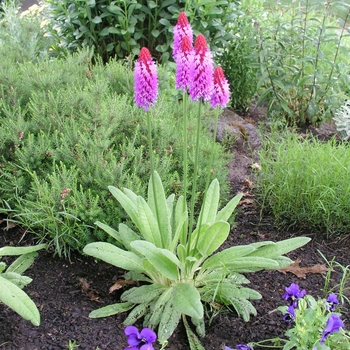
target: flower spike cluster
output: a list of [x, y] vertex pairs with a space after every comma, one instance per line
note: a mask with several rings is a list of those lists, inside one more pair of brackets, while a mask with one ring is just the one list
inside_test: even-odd
[[175, 84], [176, 88], [185, 92], [187, 88], [189, 88], [191, 82], [190, 78], [190, 74], [193, 62], [193, 53], [191, 43], [189, 37], [185, 36], [182, 40], [181, 45], [175, 56], [175, 61], [177, 65]]
[[227, 80], [221, 67], [219, 66], [215, 68], [214, 73], [214, 83], [213, 90], [211, 96], [210, 102], [213, 108], [220, 106], [221, 108], [225, 108], [229, 100], [230, 95], [230, 91], [229, 84]]
[[195, 40], [194, 51], [193, 63], [191, 71], [190, 79], [191, 81], [189, 89], [189, 93], [192, 100], [197, 101], [201, 99], [204, 101], [208, 101], [210, 100], [213, 88], [213, 61], [212, 56], [207, 46], [206, 40], [203, 34], [199, 34]]
[[139, 334], [138, 329], [134, 326], [127, 326], [124, 331], [125, 335], [128, 337], [127, 341], [130, 347], [123, 349], [126, 350], [155, 350], [151, 344], [155, 342], [157, 337], [154, 331], [148, 328], [143, 328]]
[[138, 60], [135, 65], [134, 72], [134, 79], [135, 83], [134, 90], [135, 94], [134, 97], [136, 105], [142, 108], [147, 111], [149, 107], [153, 107], [157, 98], [158, 94], [158, 85], [157, 68], [155, 63], [152, 59], [149, 51], [147, 48], [143, 47], [140, 52]]
[[181, 12], [178, 17], [178, 19], [177, 23], [174, 28], [174, 35], [173, 52], [173, 56], [176, 63], [176, 56], [178, 52], [181, 48], [181, 44], [184, 37], [188, 37], [190, 45], [191, 48], [193, 44], [193, 31], [191, 26], [189, 23], [185, 13]]

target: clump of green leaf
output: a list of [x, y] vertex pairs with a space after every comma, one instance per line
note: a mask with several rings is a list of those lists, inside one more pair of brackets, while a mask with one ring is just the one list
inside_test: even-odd
[[4, 256], [16, 256], [20, 255], [10, 266], [6, 266], [5, 262], [0, 262], [0, 301], [8, 306], [25, 319], [31, 321], [32, 325], [39, 326], [40, 324], [40, 314], [34, 302], [30, 298], [22, 289], [32, 281], [31, 277], [23, 276], [23, 274], [32, 264], [37, 255], [37, 251], [46, 247], [45, 243], [40, 245], [29, 247], [11, 247], [7, 246], [0, 248], [0, 258]]
[[293, 261], [282, 255], [307, 243], [309, 238], [294, 238], [276, 243], [270, 241], [254, 243], [250, 245], [236, 246], [214, 253], [228, 237], [230, 226], [227, 221], [236, 207], [242, 195], [235, 196], [219, 211], [219, 183], [215, 178], [208, 189], [199, 216], [199, 221], [194, 231], [187, 234], [189, 217], [182, 195], [177, 200], [174, 194], [166, 197], [159, 175], [155, 172], [149, 181], [148, 201], [126, 188], [122, 190], [109, 185], [110, 191], [127, 213], [134, 224], [135, 230], [123, 223], [119, 224], [118, 231], [100, 222], [96, 223], [115, 239], [124, 249], [110, 243], [102, 242], [90, 243], [84, 249], [85, 253], [115, 266], [129, 271], [124, 278], [141, 282], [141, 286], [126, 290], [121, 296], [121, 303], [106, 306], [91, 313], [90, 317], [103, 317], [131, 310], [123, 323], [129, 326], [144, 316], [144, 326], [153, 329], [158, 328], [158, 338], [163, 344], [171, 336], [182, 317], [189, 317], [200, 337], [205, 335], [204, 318], [204, 305], [215, 302], [234, 309], [247, 322], [251, 314], [256, 315], [256, 310], [250, 301], [261, 298], [260, 294], [254, 290], [243, 286], [250, 281], [242, 274], [267, 269], [277, 269], [289, 265]]
[[[341, 105], [349, 85], [348, 69], [349, 65], [348, 50], [344, 43], [350, 34], [347, 25], [350, 13], [350, 6], [340, 2], [317, 2], [306, 0], [295, 1], [275, 4], [267, 8], [269, 15], [259, 18], [257, 25], [259, 40], [259, 51], [261, 70], [262, 74], [259, 83], [259, 103], [266, 102], [269, 114], [278, 118], [283, 117], [290, 126], [311, 125], [318, 125], [323, 123], [327, 120], [331, 120], [332, 114]], [[336, 20], [340, 7], [342, 11], [342, 17]]]
[[286, 227], [295, 227], [318, 231], [328, 236], [334, 236], [348, 234], [350, 227], [349, 209], [350, 205], [348, 176], [350, 169], [350, 149], [346, 143], [340, 143], [333, 139], [327, 142], [322, 142], [314, 138], [302, 139], [295, 135], [286, 134], [283, 140], [279, 138], [278, 142], [271, 141], [265, 144], [265, 148], [260, 154], [261, 169], [257, 178], [257, 192], [264, 210], [272, 211], [277, 224]]
[[207, 37], [212, 49], [216, 51], [217, 47], [224, 47], [232, 36], [226, 29], [226, 25], [234, 20], [237, 6], [236, 1], [229, 1], [223, 0], [218, 3], [205, 0], [196, 1], [180, 0], [153, 1], [145, 0], [140, 1], [132, 0], [119, 1], [99, 0], [80, 1], [76, 0], [47, 0], [49, 5], [48, 14], [48, 19], [51, 23], [49, 34], [54, 39], [53, 49], [58, 55], [64, 55], [68, 52], [73, 52], [82, 47], [93, 47], [96, 55], [102, 57], [105, 62], [111, 57], [125, 58], [131, 54], [135, 55], [139, 53], [141, 47], [148, 47], [153, 56], [164, 62], [168, 61], [171, 54], [172, 28], [179, 13], [185, 10], [192, 24]]

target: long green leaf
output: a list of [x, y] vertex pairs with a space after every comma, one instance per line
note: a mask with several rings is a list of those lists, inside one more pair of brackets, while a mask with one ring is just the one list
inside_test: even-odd
[[242, 194], [238, 194], [228, 202], [225, 207], [220, 210], [217, 215], [216, 218], [217, 222], [219, 220], [227, 221], [231, 216], [233, 212], [237, 206], [243, 195]]
[[0, 256], [12, 256], [25, 254], [33, 252], [46, 248], [48, 246], [45, 244], [40, 244], [35, 246], [21, 247], [11, 247], [7, 246], [0, 248]]
[[27, 320], [31, 321], [32, 325], [39, 326], [40, 324], [40, 315], [38, 310], [35, 304], [25, 292], [14, 284], [1, 276], [0, 277], [0, 300], [16, 312], [22, 317]]
[[132, 249], [130, 243], [135, 240], [140, 240], [140, 239], [139, 235], [126, 225], [122, 223], [120, 223], [118, 227], [119, 231], [120, 238], [122, 243], [126, 249], [126, 250], [131, 251]]
[[207, 223], [211, 224], [215, 221], [217, 214], [218, 207], [220, 196], [220, 190], [219, 181], [215, 178], [211, 183], [205, 195], [205, 200], [202, 206], [200, 214], [201, 222], [202, 224]]
[[152, 210], [159, 226], [159, 231], [161, 232], [162, 244], [162, 248], [168, 248], [170, 244], [172, 238], [171, 227], [171, 221], [170, 223], [171, 216], [171, 212], [169, 209], [162, 182], [159, 174], [155, 171], [151, 177], [149, 181], [148, 192], [148, 205]]
[[194, 333], [189, 326], [187, 321], [185, 317], [183, 317], [184, 324], [185, 326], [186, 332], [190, 347], [190, 350], [205, 350], [205, 349], [201, 344], [198, 338]]
[[108, 186], [108, 188], [111, 193], [118, 201], [131, 219], [138, 228], [139, 228], [139, 223], [137, 209], [137, 205], [136, 201], [131, 200], [127, 195], [117, 188], [113, 186]]
[[106, 306], [92, 311], [89, 315], [90, 318], [96, 318], [107, 317], [113, 315], [130, 310], [130, 309], [136, 304], [128, 302], [124, 302], [126, 303], [117, 303], [109, 305]]
[[211, 225], [204, 233], [204, 234], [199, 237], [197, 248], [200, 253], [201, 253], [204, 258], [210, 255], [220, 247], [227, 238], [229, 234], [230, 228], [229, 224], [224, 221], [218, 221]]
[[34, 252], [30, 253], [24, 254], [19, 257], [8, 267], [6, 271], [7, 273], [14, 272], [21, 274], [25, 272], [32, 264], [33, 263], [35, 258], [38, 254], [37, 252]]
[[134, 287], [125, 291], [122, 295], [121, 298], [122, 301], [126, 301], [131, 302], [137, 304], [149, 303], [154, 299], [161, 295], [163, 291], [166, 288], [162, 285], [158, 284], [152, 284], [148, 285], [145, 285], [137, 287]]
[[139, 228], [141, 234], [145, 240], [154, 244], [158, 247], [163, 247], [162, 240], [161, 232], [160, 232], [156, 218], [148, 204], [142, 197], [138, 197], [137, 204], [137, 209], [139, 224], [138, 228]]
[[9, 281], [14, 284], [21, 289], [22, 289], [27, 285], [32, 282], [32, 278], [31, 278], [27, 276], [22, 276], [21, 274], [14, 272], [10, 272], [6, 271], [6, 272], [1, 274], [1, 276]]
[[202, 266], [202, 267], [201, 271], [206, 269], [210, 270], [213, 270], [219, 268], [224, 268], [228, 263], [237, 258], [242, 257], [254, 251], [255, 249], [253, 246], [249, 245], [243, 245], [239, 246], [236, 246], [228, 248], [210, 257], [206, 260]]
[[112, 237], [118, 242], [122, 243], [121, 240], [121, 238], [118, 231], [115, 230], [111, 227], [99, 221], [98, 221], [94, 223]]
[[173, 303], [179, 312], [194, 318], [202, 318], [204, 313], [203, 306], [201, 302], [201, 298], [197, 288], [190, 284], [186, 283], [180, 283], [173, 287], [173, 293], [172, 297]]
[[165, 305], [159, 324], [158, 331], [158, 337], [160, 342], [167, 340], [172, 335], [176, 328], [180, 320], [181, 316], [181, 312], [180, 312], [174, 307], [173, 302], [172, 300], [168, 300], [168, 301]]
[[145, 272], [144, 268], [142, 264], [142, 259], [138, 256], [135, 253], [123, 250], [109, 243], [101, 242], [94, 242], [96, 243], [91, 243], [85, 246], [83, 250], [86, 254], [102, 260], [117, 267], [127, 270], [133, 270], [139, 272]]
[[270, 258], [276, 258], [289, 252], [301, 247], [308, 243], [311, 239], [307, 237], [295, 237], [278, 242], [267, 245], [260, 248], [249, 254], [249, 256], [256, 256]]
[[135, 241], [131, 243], [132, 248], [144, 255], [147, 260], [159, 271], [159, 273], [172, 280], [178, 280], [178, 268], [181, 268], [181, 264], [177, 257], [172, 253], [168, 250], [159, 248], [150, 242], [139, 240], [141, 241]]

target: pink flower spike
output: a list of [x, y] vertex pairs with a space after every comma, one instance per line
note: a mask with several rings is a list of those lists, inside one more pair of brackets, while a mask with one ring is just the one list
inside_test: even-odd
[[158, 86], [157, 67], [155, 63], [152, 59], [150, 53], [148, 49], [142, 46], [139, 56], [138, 60], [135, 64], [134, 73], [134, 99], [137, 106], [142, 108], [147, 111], [149, 107], [153, 107], [156, 101], [158, 94]]
[[191, 69], [193, 61], [193, 52], [190, 40], [186, 35], [182, 40], [180, 48], [175, 57], [175, 61], [177, 66], [176, 73], [176, 78], [175, 83], [176, 89], [181, 89], [184, 93], [186, 90], [189, 86], [190, 82], [190, 77]]
[[212, 93], [213, 85], [213, 61], [212, 56], [207, 46], [205, 37], [200, 33], [195, 40], [193, 64], [192, 65], [190, 81], [189, 92], [191, 99], [195, 101], [202, 99], [205, 101], [209, 101]]
[[229, 84], [227, 80], [221, 67], [219, 66], [215, 68], [214, 73], [214, 85], [211, 97], [210, 102], [213, 108], [220, 106], [221, 108], [225, 108], [229, 100], [230, 95], [230, 91]]
[[178, 17], [178, 19], [177, 23], [174, 27], [174, 35], [173, 54], [174, 60], [177, 53], [180, 49], [182, 41], [182, 39], [186, 36], [189, 38], [191, 47], [193, 44], [193, 31], [191, 25], [190, 25], [186, 16], [185, 12], [181, 12]]

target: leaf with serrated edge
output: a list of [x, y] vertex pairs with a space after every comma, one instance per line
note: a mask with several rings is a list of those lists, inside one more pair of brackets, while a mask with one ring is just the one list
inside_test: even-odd
[[40, 324], [40, 315], [38, 310], [35, 304], [25, 292], [14, 284], [8, 280], [0, 276], [0, 286], [1, 284], [0, 293], [0, 301], [1, 301], [12, 309], [25, 319], [31, 321], [32, 325], [39, 326]]
[[200, 295], [196, 287], [192, 285], [185, 283], [179, 283], [173, 287], [173, 294], [172, 296], [174, 305], [177, 309], [180, 312], [191, 317], [198, 318], [203, 318], [203, 304], [202, 306]]
[[117, 303], [109, 305], [106, 306], [92, 311], [89, 315], [90, 318], [97, 318], [106, 317], [130, 310], [136, 304], [128, 302], [124, 302], [126, 303]]
[[96, 243], [91, 243], [85, 246], [83, 250], [85, 254], [89, 255], [102, 260], [117, 267], [127, 270], [134, 270], [138, 272], [145, 272], [144, 268], [142, 264], [142, 259], [134, 253], [123, 250], [109, 243], [103, 242], [94, 242]]

